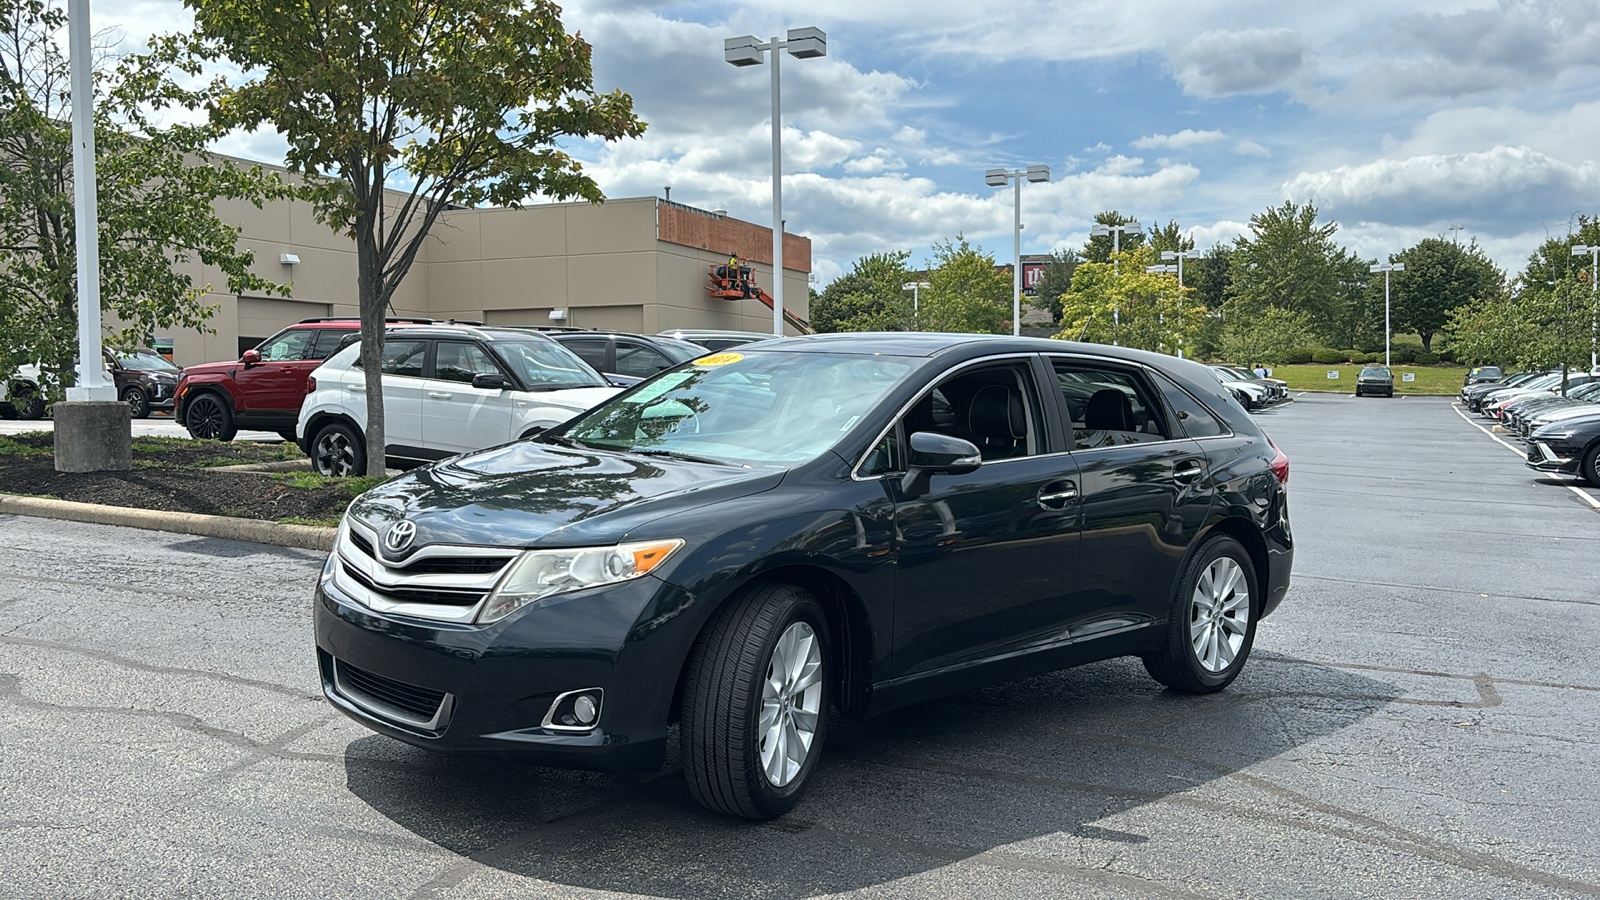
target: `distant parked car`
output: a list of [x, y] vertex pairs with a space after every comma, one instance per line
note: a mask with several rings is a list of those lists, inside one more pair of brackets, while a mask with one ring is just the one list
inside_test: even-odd
[[[619, 393], [574, 353], [544, 335], [528, 330], [441, 324], [387, 329], [381, 362], [385, 417], [386, 455], [392, 465], [403, 468], [536, 435]], [[309, 379], [297, 426], [299, 442], [319, 474], [334, 476], [365, 475], [367, 407], [359, 341], [331, 356]]]
[[1363, 368], [1357, 376], [1355, 396], [1360, 397], [1364, 395], [1394, 397], [1394, 382], [1392, 372], [1387, 367], [1369, 366]]
[[640, 335], [623, 332], [563, 330], [547, 332], [549, 337], [571, 350], [614, 383], [636, 383], [683, 362], [706, 355], [708, 349], [701, 345], [669, 337]]
[[1580, 476], [1592, 486], [1600, 487], [1600, 415], [1582, 419], [1555, 422], [1533, 430], [1527, 445], [1527, 465], [1535, 470]]
[[150, 349], [141, 348], [129, 353], [106, 350], [105, 355], [107, 366], [117, 390], [119, 399], [128, 404], [133, 418], [146, 418], [152, 411], [173, 409], [177, 384], [182, 370], [165, 357]]
[[[306, 390], [306, 377], [337, 350], [345, 336], [359, 332], [359, 320], [351, 318], [308, 318], [288, 327], [243, 353], [238, 360], [185, 366], [176, 391], [175, 417], [194, 438], [230, 441], [240, 429], [278, 432], [287, 441], [296, 441], [295, 424]], [[427, 324], [430, 319], [390, 319], [392, 323]]]
[[22, 366], [5, 379], [0, 391], [0, 418], [34, 420], [43, 418], [46, 411], [46, 404], [38, 382], [38, 366]]
[[1464, 377], [1464, 386], [1501, 380], [1503, 376], [1502, 370], [1495, 366], [1478, 366], [1470, 369]]
[[707, 329], [673, 329], [659, 332], [659, 336], [672, 338], [697, 344], [711, 351], [718, 351], [743, 344], [772, 339], [777, 336], [770, 333]]

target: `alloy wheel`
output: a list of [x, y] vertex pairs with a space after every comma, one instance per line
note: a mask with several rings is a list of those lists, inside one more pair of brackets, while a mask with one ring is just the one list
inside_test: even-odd
[[316, 469], [319, 474], [337, 477], [347, 477], [354, 474], [356, 467], [355, 446], [348, 436], [336, 430], [329, 430], [320, 435], [314, 448], [314, 457]]
[[1243, 647], [1248, 629], [1251, 609], [1248, 580], [1239, 563], [1231, 557], [1223, 556], [1211, 562], [1197, 580], [1190, 604], [1189, 637], [1196, 660], [1205, 671], [1214, 674], [1222, 673], [1231, 666]]
[[197, 439], [219, 439], [224, 429], [226, 412], [218, 401], [206, 395], [192, 402], [186, 421], [188, 428]]
[[800, 773], [810, 753], [821, 715], [823, 665], [820, 641], [810, 624], [798, 620], [783, 632], [773, 649], [762, 691], [762, 701], [758, 729], [761, 763], [768, 782], [775, 787], [784, 788]]

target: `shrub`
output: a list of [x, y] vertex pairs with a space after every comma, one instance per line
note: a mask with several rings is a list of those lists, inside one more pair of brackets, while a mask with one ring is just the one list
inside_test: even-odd
[[1418, 365], [1435, 365], [1439, 360], [1439, 355], [1428, 351], [1417, 351], [1414, 356], [1413, 362]]
[[1303, 364], [1314, 362], [1312, 348], [1294, 348], [1285, 352], [1280, 363], [1286, 365]]
[[1416, 355], [1420, 352], [1420, 348], [1409, 346], [1395, 346], [1391, 348], [1391, 358], [1394, 363], [1403, 364], [1411, 364], [1415, 362]]
[[1350, 354], [1350, 362], [1356, 364], [1368, 364], [1374, 362], [1378, 355], [1370, 353], [1352, 351]]
[[1324, 365], [1331, 364], [1338, 364], [1348, 361], [1348, 353], [1345, 351], [1325, 349], [1318, 349], [1313, 351], [1312, 357], [1313, 362]]

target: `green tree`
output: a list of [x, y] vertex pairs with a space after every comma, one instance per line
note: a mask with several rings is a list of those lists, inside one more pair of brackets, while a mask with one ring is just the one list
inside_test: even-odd
[[848, 331], [911, 330], [911, 293], [902, 287], [917, 278], [906, 266], [910, 251], [891, 251], [886, 253], [869, 254], [855, 261], [851, 268], [814, 297], [810, 308], [811, 324], [820, 333]]
[[1336, 223], [1318, 223], [1315, 205], [1287, 202], [1251, 217], [1251, 233], [1236, 240], [1229, 290], [1229, 319], [1260, 315], [1272, 307], [1303, 313], [1316, 336], [1326, 338], [1336, 335], [1344, 311], [1340, 306], [1340, 276], [1350, 257], [1331, 240], [1338, 227]]
[[1192, 250], [1195, 246], [1193, 239], [1183, 235], [1176, 220], [1170, 220], [1166, 225], [1154, 228], [1150, 233], [1148, 244], [1159, 253], [1163, 251], [1179, 252]]
[[1012, 277], [996, 265], [993, 255], [971, 245], [967, 239], [959, 235], [954, 241], [947, 240], [933, 246], [933, 267], [928, 276], [929, 287], [921, 291], [921, 308], [917, 330], [954, 333], [1009, 333], [1011, 320]]
[[1533, 359], [1537, 342], [1534, 327], [1525, 310], [1509, 292], [1501, 291], [1490, 296], [1476, 297], [1452, 309], [1443, 331], [1449, 341], [1457, 362], [1469, 365], [1490, 364], [1501, 366], [1538, 365], [1543, 361]]
[[1226, 357], [1236, 363], [1252, 367], [1260, 363], [1281, 364], [1290, 351], [1308, 345], [1312, 339], [1308, 316], [1304, 313], [1277, 307], [1270, 307], [1260, 313], [1229, 323], [1222, 342], [1222, 350]]
[[590, 45], [565, 30], [558, 7], [548, 0], [286, 0], [184, 0], [195, 19], [194, 32], [159, 41], [159, 53], [195, 65], [225, 60], [241, 70], [237, 84], [222, 87], [210, 111], [213, 124], [229, 128], [275, 127], [287, 141], [286, 166], [306, 179], [305, 191], [319, 220], [348, 234], [356, 244], [363, 366], [367, 383], [367, 470], [381, 472], [384, 461], [384, 420], [379, 366], [386, 309], [440, 213], [452, 206], [495, 205], [516, 207], [531, 195], [603, 202], [602, 191], [560, 144], [594, 137], [611, 141], [643, 133], [629, 96], [619, 91], [603, 95], [594, 89]]
[[[109, 312], [120, 325], [103, 336], [113, 347], [147, 343], [158, 328], [202, 328], [215, 308], [201, 301], [211, 286], [194, 282], [177, 268], [197, 261], [222, 273], [230, 293], [285, 293], [285, 289], [249, 271], [254, 254], [237, 246], [237, 231], [218, 220], [211, 203], [221, 197], [259, 204], [287, 193], [285, 185], [259, 168], [209, 156], [204, 150], [218, 133], [207, 125], [160, 126], [150, 117], [172, 102], [207, 102], [208, 91], [183, 92], [174, 85], [164, 68], [126, 59], [96, 72], [94, 116], [102, 312]], [[0, 374], [20, 365], [39, 362], [46, 399], [57, 400], [76, 379], [78, 296], [68, 61], [56, 39], [65, 33], [65, 12], [55, 0], [0, 0], [0, 335]]]
[[1062, 313], [1062, 296], [1070, 289], [1074, 272], [1081, 260], [1075, 251], [1069, 250], [1052, 251], [1050, 262], [1046, 264], [1041, 277], [1035, 286], [1034, 306], [1051, 312], [1053, 324], [1060, 324]]
[[[1130, 252], [1144, 245], [1146, 236], [1142, 233], [1123, 233], [1118, 237], [1111, 235], [1091, 235], [1079, 255], [1083, 261], [1101, 263], [1110, 262], [1114, 247], [1118, 245], [1123, 252]], [[1094, 219], [1096, 224], [1109, 226], [1122, 225], [1135, 221], [1131, 216], [1125, 216], [1114, 209], [1095, 214]]]
[[1152, 247], [1123, 252], [1120, 267], [1107, 263], [1083, 263], [1078, 267], [1070, 290], [1064, 295], [1061, 339], [1113, 344], [1175, 354], [1181, 349], [1188, 353], [1196, 335], [1204, 326], [1207, 312], [1186, 296], [1190, 289], [1180, 290], [1175, 276], [1148, 272], [1144, 269], [1160, 256]]
[[1415, 331], [1421, 339], [1425, 351], [1431, 352], [1433, 337], [1442, 330], [1454, 308], [1475, 299], [1499, 295], [1503, 282], [1503, 275], [1477, 244], [1475, 240], [1465, 247], [1443, 238], [1426, 238], [1396, 256], [1406, 267], [1403, 273], [1396, 273], [1391, 291], [1391, 319], [1396, 331]]

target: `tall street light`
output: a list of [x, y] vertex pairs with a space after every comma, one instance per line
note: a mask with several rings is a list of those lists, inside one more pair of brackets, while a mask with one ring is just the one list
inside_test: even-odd
[[786, 41], [775, 36], [765, 43], [750, 35], [725, 39], [725, 61], [737, 68], [763, 64], [765, 52], [771, 50], [771, 96], [773, 223], [773, 302], [774, 334], [781, 337], [783, 333], [783, 221], [781, 201], [781, 119], [779, 50], [787, 49], [790, 55], [800, 59], [817, 58], [826, 56], [826, 37], [823, 31], [814, 27], [788, 29]]
[[1591, 336], [1591, 371], [1600, 368], [1600, 337], [1600, 245], [1580, 245], [1572, 246], [1571, 253], [1575, 256], [1592, 255], [1591, 283], [1592, 303]]
[[1049, 182], [1050, 172], [1048, 165], [1030, 165], [1024, 170], [988, 169], [985, 173], [985, 184], [992, 187], [1003, 186], [1009, 180], [1014, 184], [1014, 199], [1013, 336], [1020, 336], [1020, 302], [1021, 290], [1020, 235], [1023, 226], [1020, 217], [1020, 192], [1022, 180], [1034, 183]]
[[1374, 265], [1369, 268], [1372, 273], [1382, 272], [1385, 276], [1385, 367], [1390, 366], [1390, 339], [1391, 335], [1390, 316], [1390, 273], [1404, 271], [1406, 264], [1399, 262], [1392, 262]]
[[923, 281], [906, 282], [902, 286], [902, 290], [913, 290], [914, 308], [914, 317], [919, 316], [920, 307], [919, 300], [919, 292], [921, 288], [931, 288], [931, 283]]
[[[1091, 236], [1113, 236], [1113, 251], [1112, 258], [1115, 276], [1118, 271], [1118, 257], [1120, 253], [1120, 238], [1123, 233], [1134, 234], [1142, 233], [1142, 226], [1136, 220], [1116, 225], [1097, 224], [1092, 227]], [[1113, 344], [1118, 346], [1120, 331], [1120, 310], [1119, 305], [1114, 304], [1113, 315], [1114, 332], [1113, 337]]]

